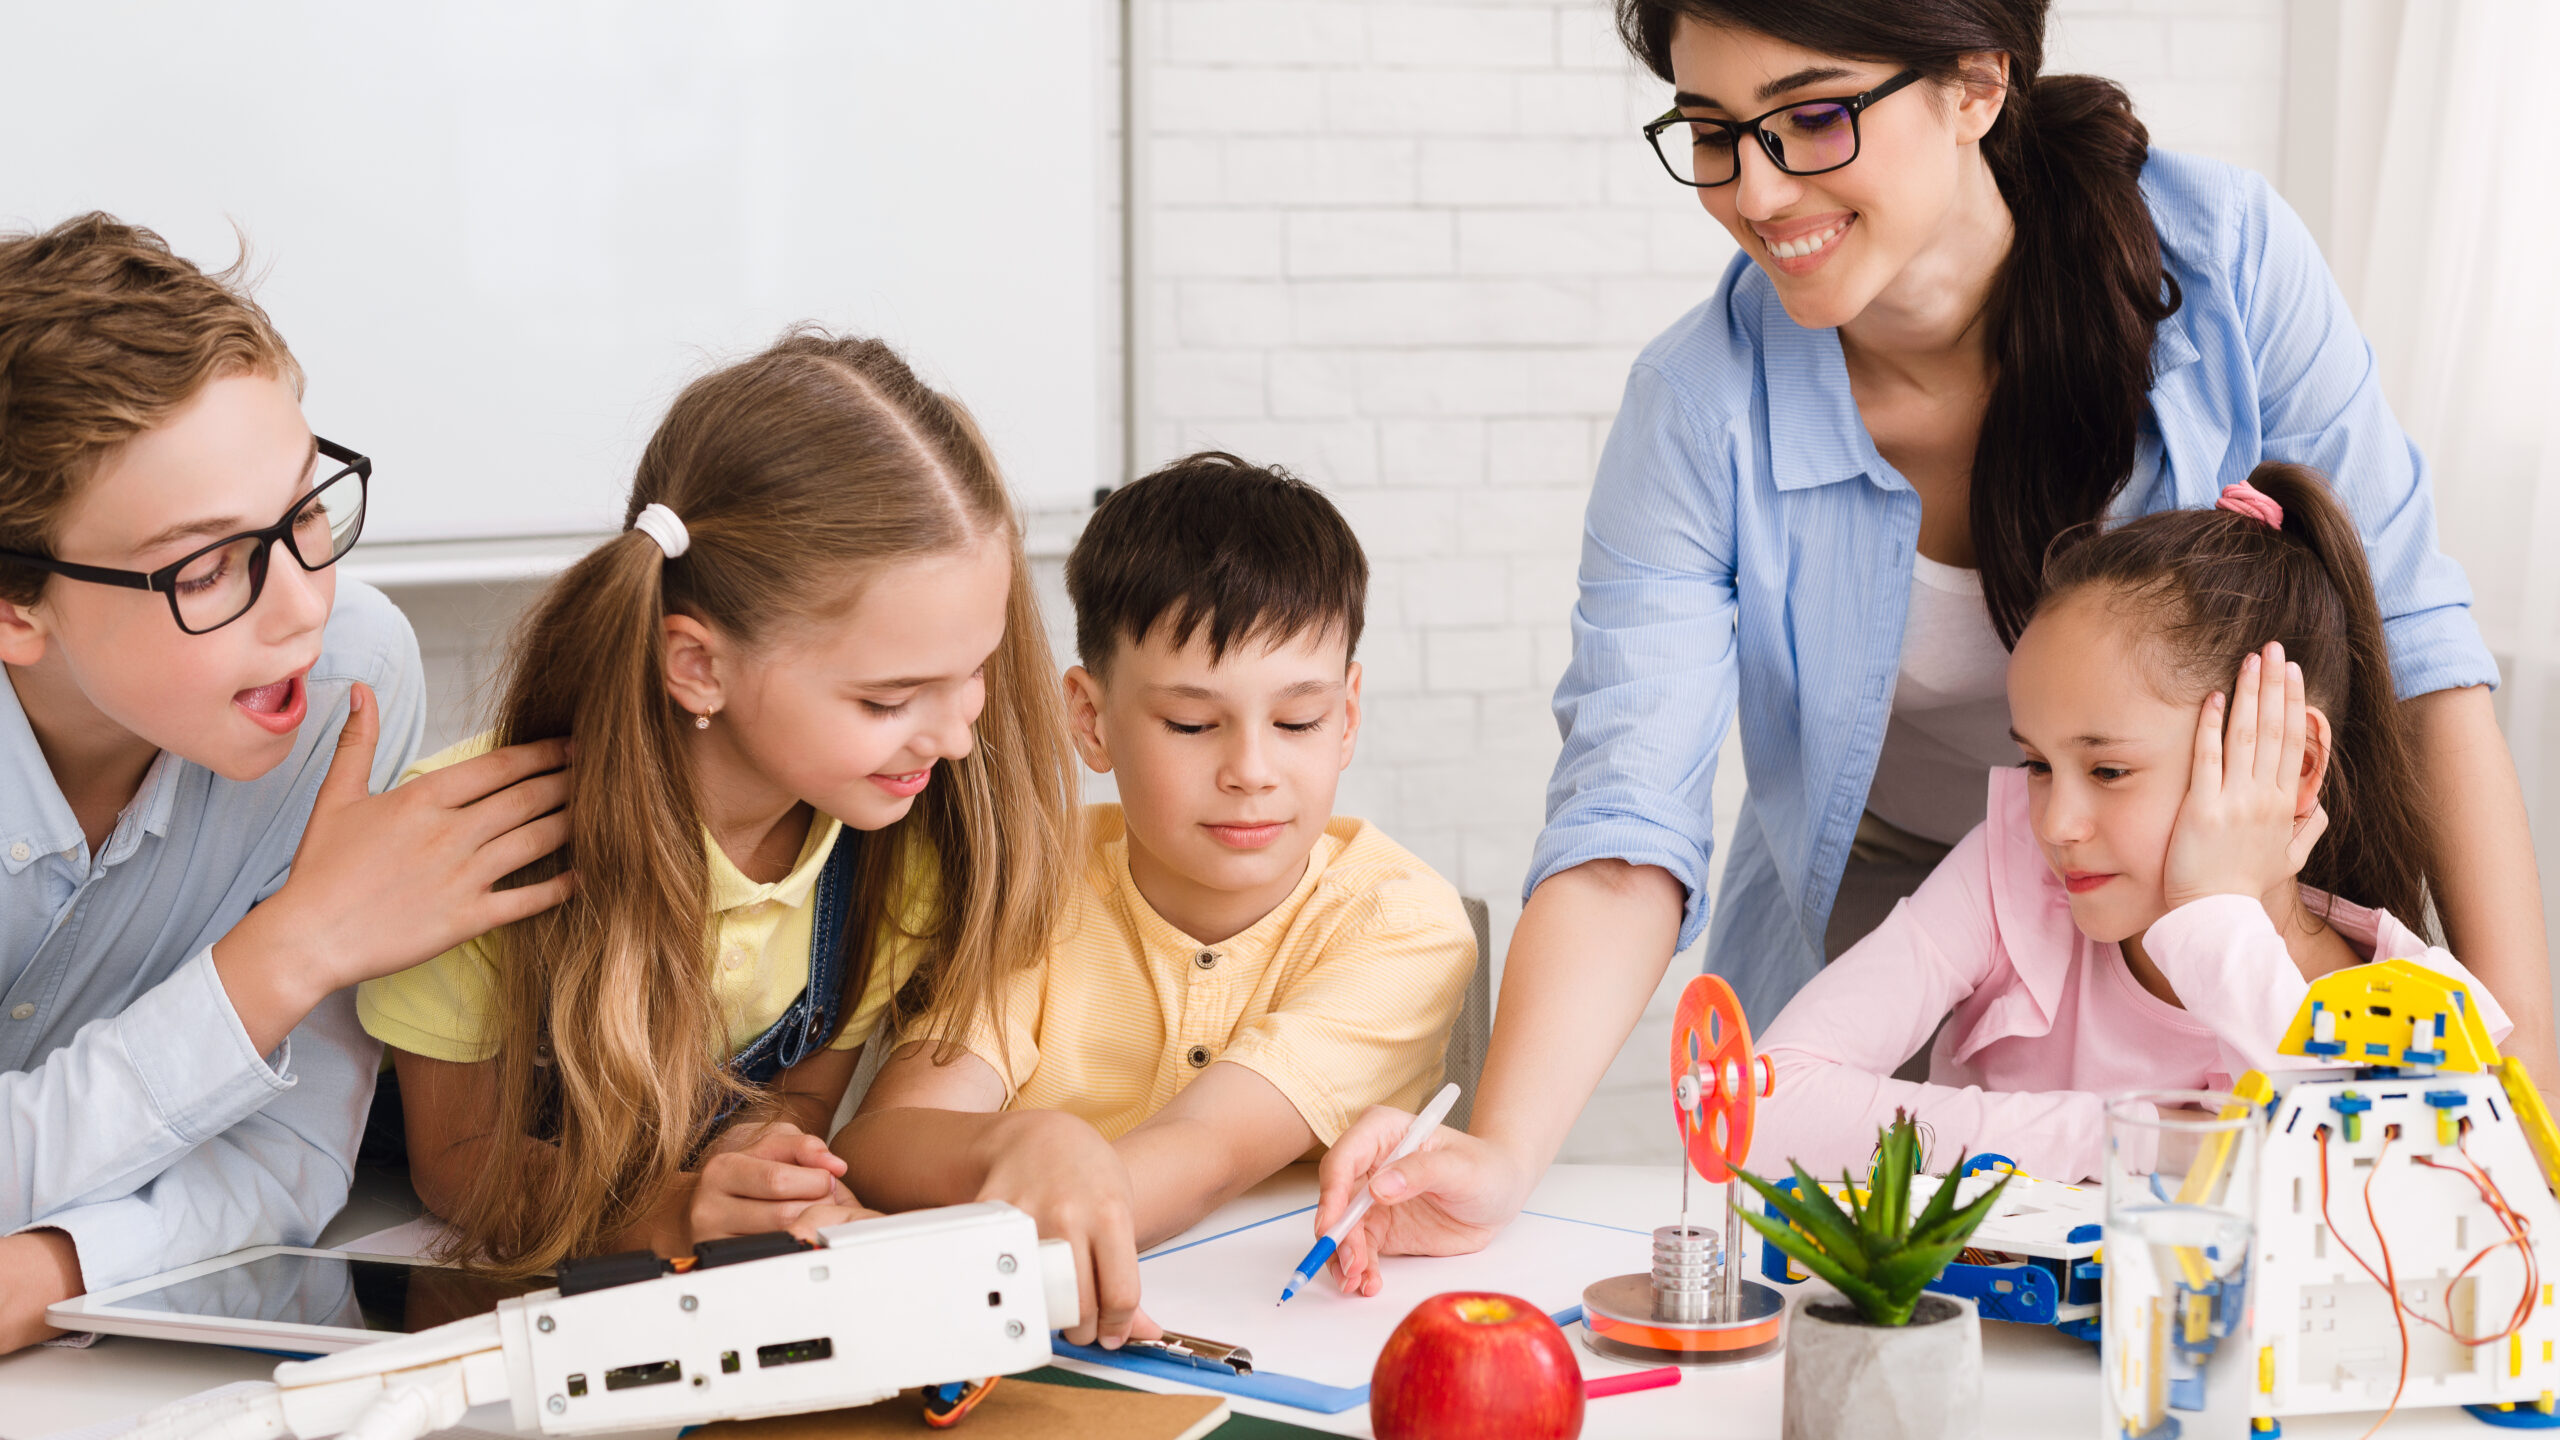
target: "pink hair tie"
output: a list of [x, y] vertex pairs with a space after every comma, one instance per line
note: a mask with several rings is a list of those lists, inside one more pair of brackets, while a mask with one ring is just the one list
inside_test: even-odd
[[2218, 508], [2253, 518], [2281, 531], [2284, 513], [2277, 501], [2245, 482], [2224, 486], [2217, 504]]

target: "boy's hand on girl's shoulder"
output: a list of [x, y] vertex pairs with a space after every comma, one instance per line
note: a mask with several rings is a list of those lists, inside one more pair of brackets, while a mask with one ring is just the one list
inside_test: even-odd
[[2170, 909], [2213, 895], [2232, 894], [2260, 900], [2298, 874], [2328, 822], [2315, 796], [2307, 813], [2298, 811], [2308, 743], [2309, 717], [2301, 668], [2285, 659], [2280, 643], [2245, 658], [2228, 702], [2220, 693], [2208, 697], [2199, 709], [2190, 782], [2171, 834], [2163, 868], [2163, 896]]
[[830, 1151], [825, 1141], [784, 1121], [736, 1128], [717, 1143], [700, 1170], [687, 1216], [691, 1242], [783, 1230], [801, 1233], [802, 1222], [814, 1209], [847, 1212], [806, 1226], [808, 1230], [864, 1214], [842, 1179], [847, 1163]]
[[575, 887], [573, 871], [509, 890], [496, 888], [503, 878], [557, 850], [569, 837], [570, 745], [562, 738], [496, 749], [380, 794], [368, 793], [379, 732], [379, 701], [360, 682], [351, 689], [349, 712], [284, 885], [215, 946], [215, 965], [259, 1051], [271, 1050], [318, 1000], [332, 991], [413, 966], [470, 939], [559, 904]]
[[1043, 1238], [1065, 1239], [1074, 1250], [1079, 1288], [1079, 1321], [1063, 1333], [1070, 1342], [1116, 1348], [1129, 1338], [1157, 1339], [1163, 1331], [1139, 1309], [1140, 1288], [1135, 1243], [1135, 1204], [1126, 1167], [1108, 1141], [1087, 1121], [1063, 1111], [1008, 1111], [989, 1126], [982, 1143], [990, 1147], [978, 1200], [1003, 1200], [1032, 1215]]

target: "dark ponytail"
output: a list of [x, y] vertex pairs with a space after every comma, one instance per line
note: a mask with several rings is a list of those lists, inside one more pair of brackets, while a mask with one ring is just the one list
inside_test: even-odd
[[2162, 266], [2157, 233], [2138, 184], [2149, 137], [2120, 86], [2092, 75], [2041, 76], [2045, 0], [1618, 0], [1617, 25], [1627, 47], [1657, 75], [1671, 81], [1670, 41], [1680, 19], [1747, 30], [1824, 54], [1873, 59], [1917, 68], [1931, 81], [1966, 83], [1965, 57], [1993, 52], [2008, 56], [2007, 99], [1980, 148], [2012, 215], [2014, 238], [1985, 316], [1994, 376], [1970, 473], [1971, 532], [1989, 614], [2004, 643], [2013, 645], [2039, 595], [2041, 558], [2056, 535], [2101, 515], [2130, 473], [2150, 382], [2154, 331], [2178, 306], [2177, 288]]
[[2393, 683], [2382, 621], [2355, 523], [2321, 475], [2304, 467], [2268, 462], [2257, 467], [2249, 482], [2283, 508], [2281, 531], [2253, 517], [2222, 509], [2160, 511], [2101, 535], [2093, 524], [2063, 538], [2044, 568], [2045, 605], [2091, 585], [2109, 589], [2114, 611], [2147, 628], [2175, 689], [2164, 697], [2183, 703], [2232, 686], [2243, 657], [2274, 639], [2303, 670], [2307, 699], [2331, 720], [2332, 748], [2321, 798], [2330, 822], [2300, 876], [2305, 883], [2361, 904], [2385, 909], [2414, 929], [2425, 924], [2430, 843], [2413, 741]]

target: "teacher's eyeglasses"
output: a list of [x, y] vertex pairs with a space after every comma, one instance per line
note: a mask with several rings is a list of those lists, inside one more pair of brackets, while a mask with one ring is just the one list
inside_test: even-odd
[[336, 562], [354, 545], [362, 529], [372, 461], [354, 451], [324, 439], [315, 439], [317, 453], [341, 466], [297, 501], [276, 524], [219, 539], [166, 566], [146, 572], [80, 564], [34, 554], [0, 551], [0, 559], [73, 580], [162, 592], [180, 628], [188, 634], [204, 634], [235, 621], [255, 606], [267, 576], [272, 549], [280, 542], [304, 570], [316, 572]]
[[1745, 121], [1726, 121], [1684, 115], [1677, 107], [1643, 126], [1642, 133], [1674, 179], [1696, 188], [1714, 188], [1733, 182], [1738, 176], [1741, 141], [1747, 135], [1755, 139], [1776, 167], [1787, 174], [1806, 177], [1839, 169], [1856, 160], [1860, 145], [1859, 119], [1863, 111], [1922, 77], [1919, 69], [1907, 69], [1869, 90], [1856, 95], [1796, 102]]

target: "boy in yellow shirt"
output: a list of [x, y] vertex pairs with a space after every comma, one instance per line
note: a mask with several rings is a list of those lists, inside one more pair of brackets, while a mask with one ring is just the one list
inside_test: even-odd
[[1085, 867], [1043, 963], [1018, 974], [991, 1015], [935, 1014], [885, 1068], [835, 1145], [865, 1202], [893, 1209], [985, 1199], [1010, 1201], [1074, 1244], [1105, 1346], [1155, 1331], [1138, 1309], [1137, 1255], [1312, 1149], [1328, 1145], [1371, 1103], [1418, 1107], [1440, 1079], [1445, 1035], [1477, 959], [1457, 893], [1419, 859], [1364, 821], [1332, 814], [1338, 779], [1353, 757], [1361, 711], [1357, 647], [1368, 567], [1350, 527], [1317, 489], [1284, 474], [1214, 452], [1179, 461], [1114, 493], [1097, 509], [1066, 563], [1083, 663], [1064, 678], [1076, 746], [1090, 769], [1116, 775], [1121, 803], [1089, 807]]

